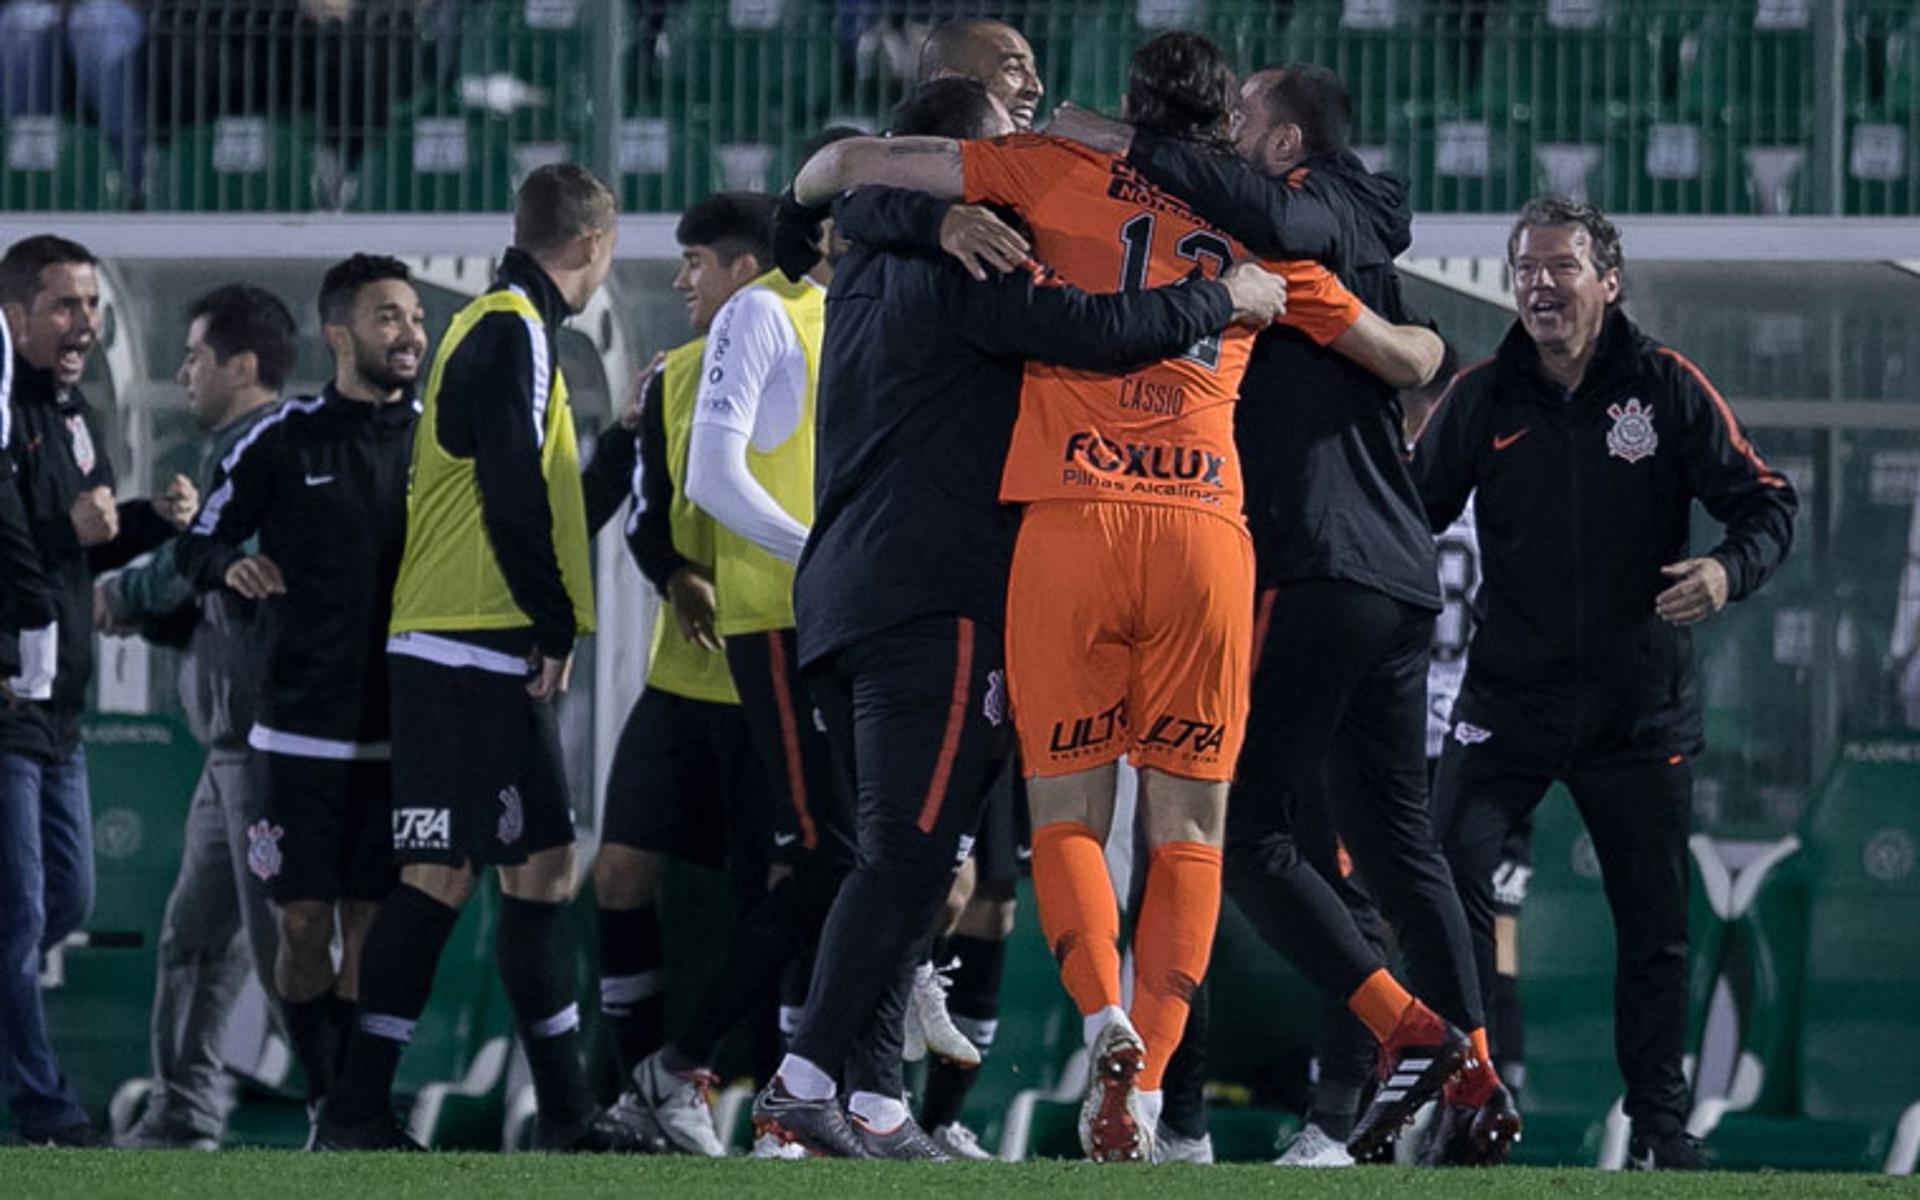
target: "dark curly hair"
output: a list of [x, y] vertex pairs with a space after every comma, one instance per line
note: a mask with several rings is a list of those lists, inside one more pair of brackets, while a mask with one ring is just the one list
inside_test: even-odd
[[388, 256], [357, 253], [331, 267], [324, 277], [318, 299], [318, 311], [323, 325], [346, 325], [350, 321], [353, 306], [359, 289], [368, 284], [388, 280], [412, 283], [410, 269], [399, 260]]
[[1229, 147], [1228, 131], [1237, 96], [1238, 77], [1221, 50], [1205, 36], [1187, 31], [1172, 31], [1158, 35], [1139, 47], [1131, 57], [1124, 103], [1128, 121], [1151, 132]]

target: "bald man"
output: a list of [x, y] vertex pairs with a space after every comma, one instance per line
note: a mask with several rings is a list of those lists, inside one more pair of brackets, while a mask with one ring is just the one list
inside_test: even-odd
[[1019, 132], [1031, 130], [1044, 89], [1031, 46], [1020, 32], [1003, 22], [985, 19], [955, 19], [934, 27], [922, 48], [916, 78], [916, 86], [952, 75], [978, 80], [1006, 108]]
[[[990, 1159], [960, 1115], [969, 1093], [979, 1076], [978, 1063], [991, 1047], [998, 1026], [999, 995], [1006, 941], [1014, 925], [1016, 888], [1029, 850], [1024, 787], [1017, 771], [1009, 771], [991, 795], [975, 847], [975, 871], [963, 876], [949, 901], [959, 912], [942, 932], [932, 960], [922, 964], [915, 979], [908, 1022], [909, 1054], [925, 1051], [930, 1059], [920, 1122], [943, 1152], [960, 1159]], [[1030, 131], [1044, 90], [1032, 49], [1022, 34], [1003, 22], [985, 19], [953, 19], [933, 28], [922, 48], [915, 82], [920, 86], [948, 76], [975, 79], [1007, 110], [1018, 132]]]

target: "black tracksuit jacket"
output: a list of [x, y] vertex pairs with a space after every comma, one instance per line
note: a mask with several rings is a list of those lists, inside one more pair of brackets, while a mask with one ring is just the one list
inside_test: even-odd
[[406, 491], [417, 405], [411, 398], [379, 405], [343, 398], [329, 385], [319, 396], [290, 399], [256, 424], [222, 461], [201, 512], [176, 551], [178, 569], [202, 591], [224, 590], [227, 567], [247, 553], [243, 546], [257, 533], [260, 553], [273, 561], [283, 574], [287, 591], [265, 602], [270, 651], [257, 713], [258, 723], [278, 732], [363, 747], [389, 741], [386, 643], [393, 589], [406, 531]]
[[1696, 754], [1702, 746], [1699, 695], [1688, 630], [1657, 617], [1653, 599], [1672, 583], [1660, 568], [1693, 556], [1689, 536], [1694, 499], [1726, 527], [1721, 542], [1707, 552], [1727, 569], [1730, 602], [1751, 594], [1779, 567], [1791, 545], [1797, 496], [1784, 476], [1767, 465], [1706, 375], [1678, 353], [1643, 335], [1622, 312], [1610, 314], [1585, 380], [1570, 394], [1544, 374], [1533, 342], [1517, 322], [1491, 358], [1456, 375], [1417, 445], [1412, 466], [1434, 532], [1445, 530], [1474, 495], [1483, 567], [1469, 667], [1453, 720], [1478, 728], [1519, 763], [1546, 769], [1607, 760]]
[[[85, 709], [93, 662], [93, 579], [96, 574], [120, 566], [166, 542], [176, 531], [142, 498], [118, 504], [119, 533], [112, 541], [93, 547], [81, 547], [69, 516], [73, 501], [85, 490], [116, 485], [102, 427], [78, 388], [58, 385], [50, 372], [34, 368], [16, 355], [13, 362], [11, 430], [6, 449], [12, 464], [21, 510], [39, 559], [53, 618], [58, 621], [57, 667], [51, 700], [43, 703], [0, 704], [0, 752], [29, 754], [48, 759], [67, 757], [78, 744], [79, 720]], [[21, 624], [37, 623], [30, 616], [13, 618]]]
[[[1322, 578], [1350, 581], [1423, 609], [1440, 610], [1435, 549], [1405, 459], [1402, 413], [1395, 390], [1356, 364], [1289, 328], [1275, 327], [1257, 338], [1235, 410], [1235, 438], [1246, 486], [1246, 515], [1261, 586]], [[1264, 256], [1319, 260], [1367, 305], [1395, 324], [1415, 322], [1404, 303], [1394, 260], [1412, 241], [1405, 181], [1370, 171], [1349, 151], [1315, 154], [1281, 179], [1264, 176], [1240, 160], [1189, 142], [1136, 129], [1128, 161], [1152, 182], [1190, 201], [1197, 213]]]

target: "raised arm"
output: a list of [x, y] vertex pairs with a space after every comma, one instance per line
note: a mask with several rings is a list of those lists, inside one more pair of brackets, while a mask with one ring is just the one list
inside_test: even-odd
[[955, 201], [963, 197], [964, 181], [960, 143], [952, 139], [921, 137], [884, 138], [867, 137], [841, 139], [821, 149], [802, 168], [794, 182], [794, 197], [800, 205], [813, 206], [829, 203], [836, 194], [853, 187], [869, 183], [911, 189]]

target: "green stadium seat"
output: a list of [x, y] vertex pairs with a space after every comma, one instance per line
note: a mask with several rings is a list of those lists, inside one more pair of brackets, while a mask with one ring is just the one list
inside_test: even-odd
[[1804, 858], [1797, 870], [1781, 873], [1766, 885], [1746, 934], [1763, 983], [1755, 988], [1749, 1047], [1756, 1056], [1769, 1055], [1768, 1079], [1750, 1110], [1725, 1117], [1711, 1133], [1714, 1150], [1725, 1165], [1809, 1169], [1892, 1169], [1897, 1126], [1920, 1102], [1920, 1049], [1912, 1038], [1916, 994], [1920, 994], [1920, 945], [1911, 934], [1920, 916], [1920, 869], [1915, 868], [1920, 836], [1920, 739], [1901, 734], [1849, 742], [1803, 821]]
[[313, 128], [250, 115], [230, 115], [178, 131], [161, 150], [158, 170], [148, 189], [156, 207], [192, 212], [272, 212], [305, 211], [315, 208], [313, 164], [317, 141]]
[[118, 206], [117, 173], [111, 171], [111, 151], [93, 127], [56, 117], [22, 114], [0, 123], [0, 210], [43, 212], [87, 210]]
[[505, 122], [496, 118], [423, 116], [394, 126], [367, 146], [357, 167], [358, 185], [352, 207], [357, 212], [477, 212], [510, 210], [518, 176]]

